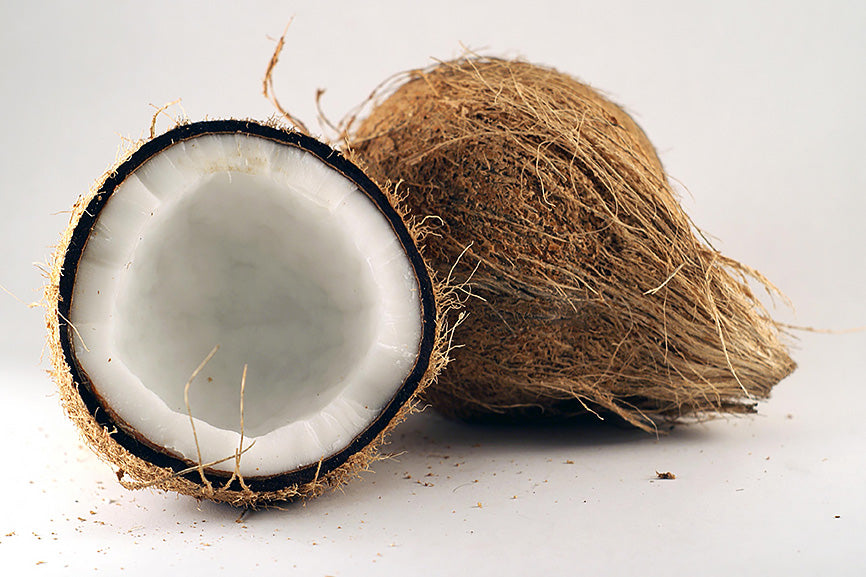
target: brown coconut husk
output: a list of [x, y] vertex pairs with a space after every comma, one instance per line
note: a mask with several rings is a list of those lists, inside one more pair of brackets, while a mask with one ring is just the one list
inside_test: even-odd
[[374, 179], [402, 183], [412, 215], [440, 218], [442, 226], [427, 241], [425, 256], [436, 273], [463, 281], [471, 278], [473, 297], [465, 300], [467, 318], [455, 338], [464, 346], [452, 354], [452, 362], [425, 397], [438, 411], [459, 418], [563, 416], [591, 413], [616, 415], [642, 429], [655, 430], [658, 420], [747, 412], [796, 366], [781, 341], [780, 326], [771, 319], [749, 284], [777, 292], [759, 272], [718, 253], [682, 209], [650, 141], [630, 116], [593, 89], [554, 69], [516, 61], [469, 57], [406, 73], [383, 86], [363, 109], [343, 124], [348, 145]]
[[[58, 388], [61, 403], [67, 415], [76, 425], [83, 440], [99, 458], [112, 466], [121, 485], [132, 490], [152, 488], [247, 508], [276, 506], [279, 502], [316, 497], [356, 479], [376, 461], [389, 457], [385, 451], [391, 431], [411, 414], [422, 409], [421, 394], [436, 378], [448, 361], [448, 348], [454, 326], [449, 327], [449, 314], [461, 306], [456, 295], [460, 287], [444, 282], [428, 269], [432, 281], [436, 306], [435, 338], [428, 366], [416, 389], [387, 425], [371, 442], [336, 469], [316, 475], [312, 481], [272, 491], [255, 491], [250, 489], [238, 472], [228, 480], [217, 477], [208, 477], [207, 467], [216, 463], [196, 463], [185, 469], [177, 470], [158, 466], [129, 451], [115, 440], [116, 429], [102, 426], [86, 406], [63, 351], [60, 324], [69, 322], [59, 314], [60, 288], [64, 259], [76, 225], [92, 199], [99, 191], [106, 179], [139, 148], [157, 136], [152, 124], [149, 138], [125, 141], [114, 164], [94, 183], [89, 192], [79, 197], [72, 208], [69, 221], [48, 263], [48, 279], [43, 291], [47, 337], [46, 345], [51, 357], [51, 375]], [[403, 220], [416, 246], [423, 252], [423, 244], [429, 230], [423, 223], [407, 214], [407, 209], [393, 187], [379, 186], [382, 192]], [[266, 124], [284, 130], [292, 130], [278, 119], [272, 119]], [[225, 460], [242, 458], [243, 449], [234, 455], [227, 455]]]

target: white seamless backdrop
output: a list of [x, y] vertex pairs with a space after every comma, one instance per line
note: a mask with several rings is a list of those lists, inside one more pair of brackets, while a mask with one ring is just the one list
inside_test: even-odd
[[[866, 334], [796, 333], [794, 355], [800, 366], [752, 416], [676, 428], [662, 437], [600, 427], [491, 428], [449, 423], [429, 411], [400, 426], [390, 447], [398, 458], [378, 463], [357, 483], [305, 505], [248, 514], [155, 491], [127, 492], [117, 485], [113, 472], [81, 446], [44, 372], [42, 310], [23, 304], [40, 300], [41, 267], [69, 218], [65, 211], [112, 162], [122, 139], [144, 135], [155, 108], [179, 98], [189, 118], [269, 117], [274, 111], [261, 94], [261, 80], [278, 35], [294, 15], [274, 81], [281, 102], [316, 131], [315, 89], [327, 88], [322, 104], [333, 119], [345, 115], [390, 74], [460, 55], [466, 47], [489, 55], [518, 56], [567, 71], [601, 89], [632, 112], [655, 143], [688, 211], [723, 252], [761, 270], [791, 297], [795, 311], [779, 304], [773, 313], [786, 322], [836, 330], [865, 325], [866, 112], [866, 5], [859, 2], [538, 1], [344, 2], [333, 1], [154, 2], [3, 2], [0, 6], [0, 167], [3, 214], [0, 229], [0, 282], [12, 295], [0, 292], [0, 397], [6, 410], [0, 428], [9, 460], [0, 481], [0, 560], [13, 574], [152, 574], [158, 571], [324, 575], [421, 574], [523, 575], [548, 574], [671, 575], [866, 574], [861, 548], [866, 536], [864, 387]], [[656, 480], [656, 470], [676, 472], [676, 480]]]

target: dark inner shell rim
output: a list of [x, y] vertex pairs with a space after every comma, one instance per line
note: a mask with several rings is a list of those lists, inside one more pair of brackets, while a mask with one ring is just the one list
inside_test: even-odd
[[[376, 206], [387, 220], [409, 259], [418, 284], [422, 316], [422, 337], [415, 364], [401, 386], [372, 423], [352, 440], [344, 449], [322, 461], [276, 475], [243, 477], [246, 483], [254, 492], [274, 492], [292, 486], [311, 482], [337, 468], [377, 438], [416, 390], [428, 367], [434, 344], [436, 311], [432, 282], [419, 251], [401, 218], [378, 187], [356, 166], [331, 147], [308, 136], [245, 120], [218, 120], [197, 122], [176, 127], [142, 145], [108, 177], [90, 201], [75, 226], [65, 254], [59, 282], [58, 325], [62, 350], [79, 393], [88, 411], [101, 427], [117, 430], [112, 436], [124, 449], [148, 462], [177, 472], [199, 464], [169, 454], [137, 435], [112, 412], [95, 391], [86, 373], [76, 360], [72, 335], [68, 325], [76, 271], [90, 232], [102, 208], [119, 185], [149, 159], [179, 142], [206, 135], [231, 134], [244, 134], [263, 138], [306, 151], [353, 182]], [[232, 474], [204, 468], [208, 475], [227, 480]], [[197, 470], [181, 476], [200, 485], [201, 479]], [[229, 489], [241, 490], [240, 482], [235, 479]]]

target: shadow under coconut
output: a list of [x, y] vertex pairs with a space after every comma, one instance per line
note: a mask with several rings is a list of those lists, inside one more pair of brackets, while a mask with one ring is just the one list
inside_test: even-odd
[[659, 440], [689, 438], [706, 435], [706, 430], [682, 424], [658, 423], [658, 433], [654, 435], [638, 429], [613, 414], [600, 416], [590, 414], [553, 420], [540, 418], [514, 422], [493, 418], [469, 422], [453, 420], [444, 417], [431, 409], [410, 418], [393, 433], [385, 452], [392, 454], [438, 451], [445, 446], [457, 453], [469, 449], [486, 449], [490, 452], [501, 452], [518, 453], [525, 450], [584, 449], [625, 444], [655, 443]]

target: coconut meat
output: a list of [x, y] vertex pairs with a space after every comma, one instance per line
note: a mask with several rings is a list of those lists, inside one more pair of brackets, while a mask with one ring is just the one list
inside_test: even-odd
[[[125, 425], [148, 442], [188, 461], [210, 463], [235, 455], [241, 440], [240, 389], [244, 365], [248, 366], [243, 401], [244, 450], [238, 471], [245, 476], [274, 475], [312, 464], [343, 449], [374, 421], [413, 369], [421, 339], [421, 308], [413, 266], [387, 219], [356, 184], [305, 150], [252, 135], [223, 134], [201, 136], [174, 144], [140, 166], [117, 187], [100, 212], [78, 264], [70, 314], [76, 359], [105, 405]], [[217, 345], [218, 350], [189, 386], [189, 406], [199, 444], [197, 449], [183, 393], [191, 374]], [[230, 473], [236, 466], [233, 458], [210, 467]]]

